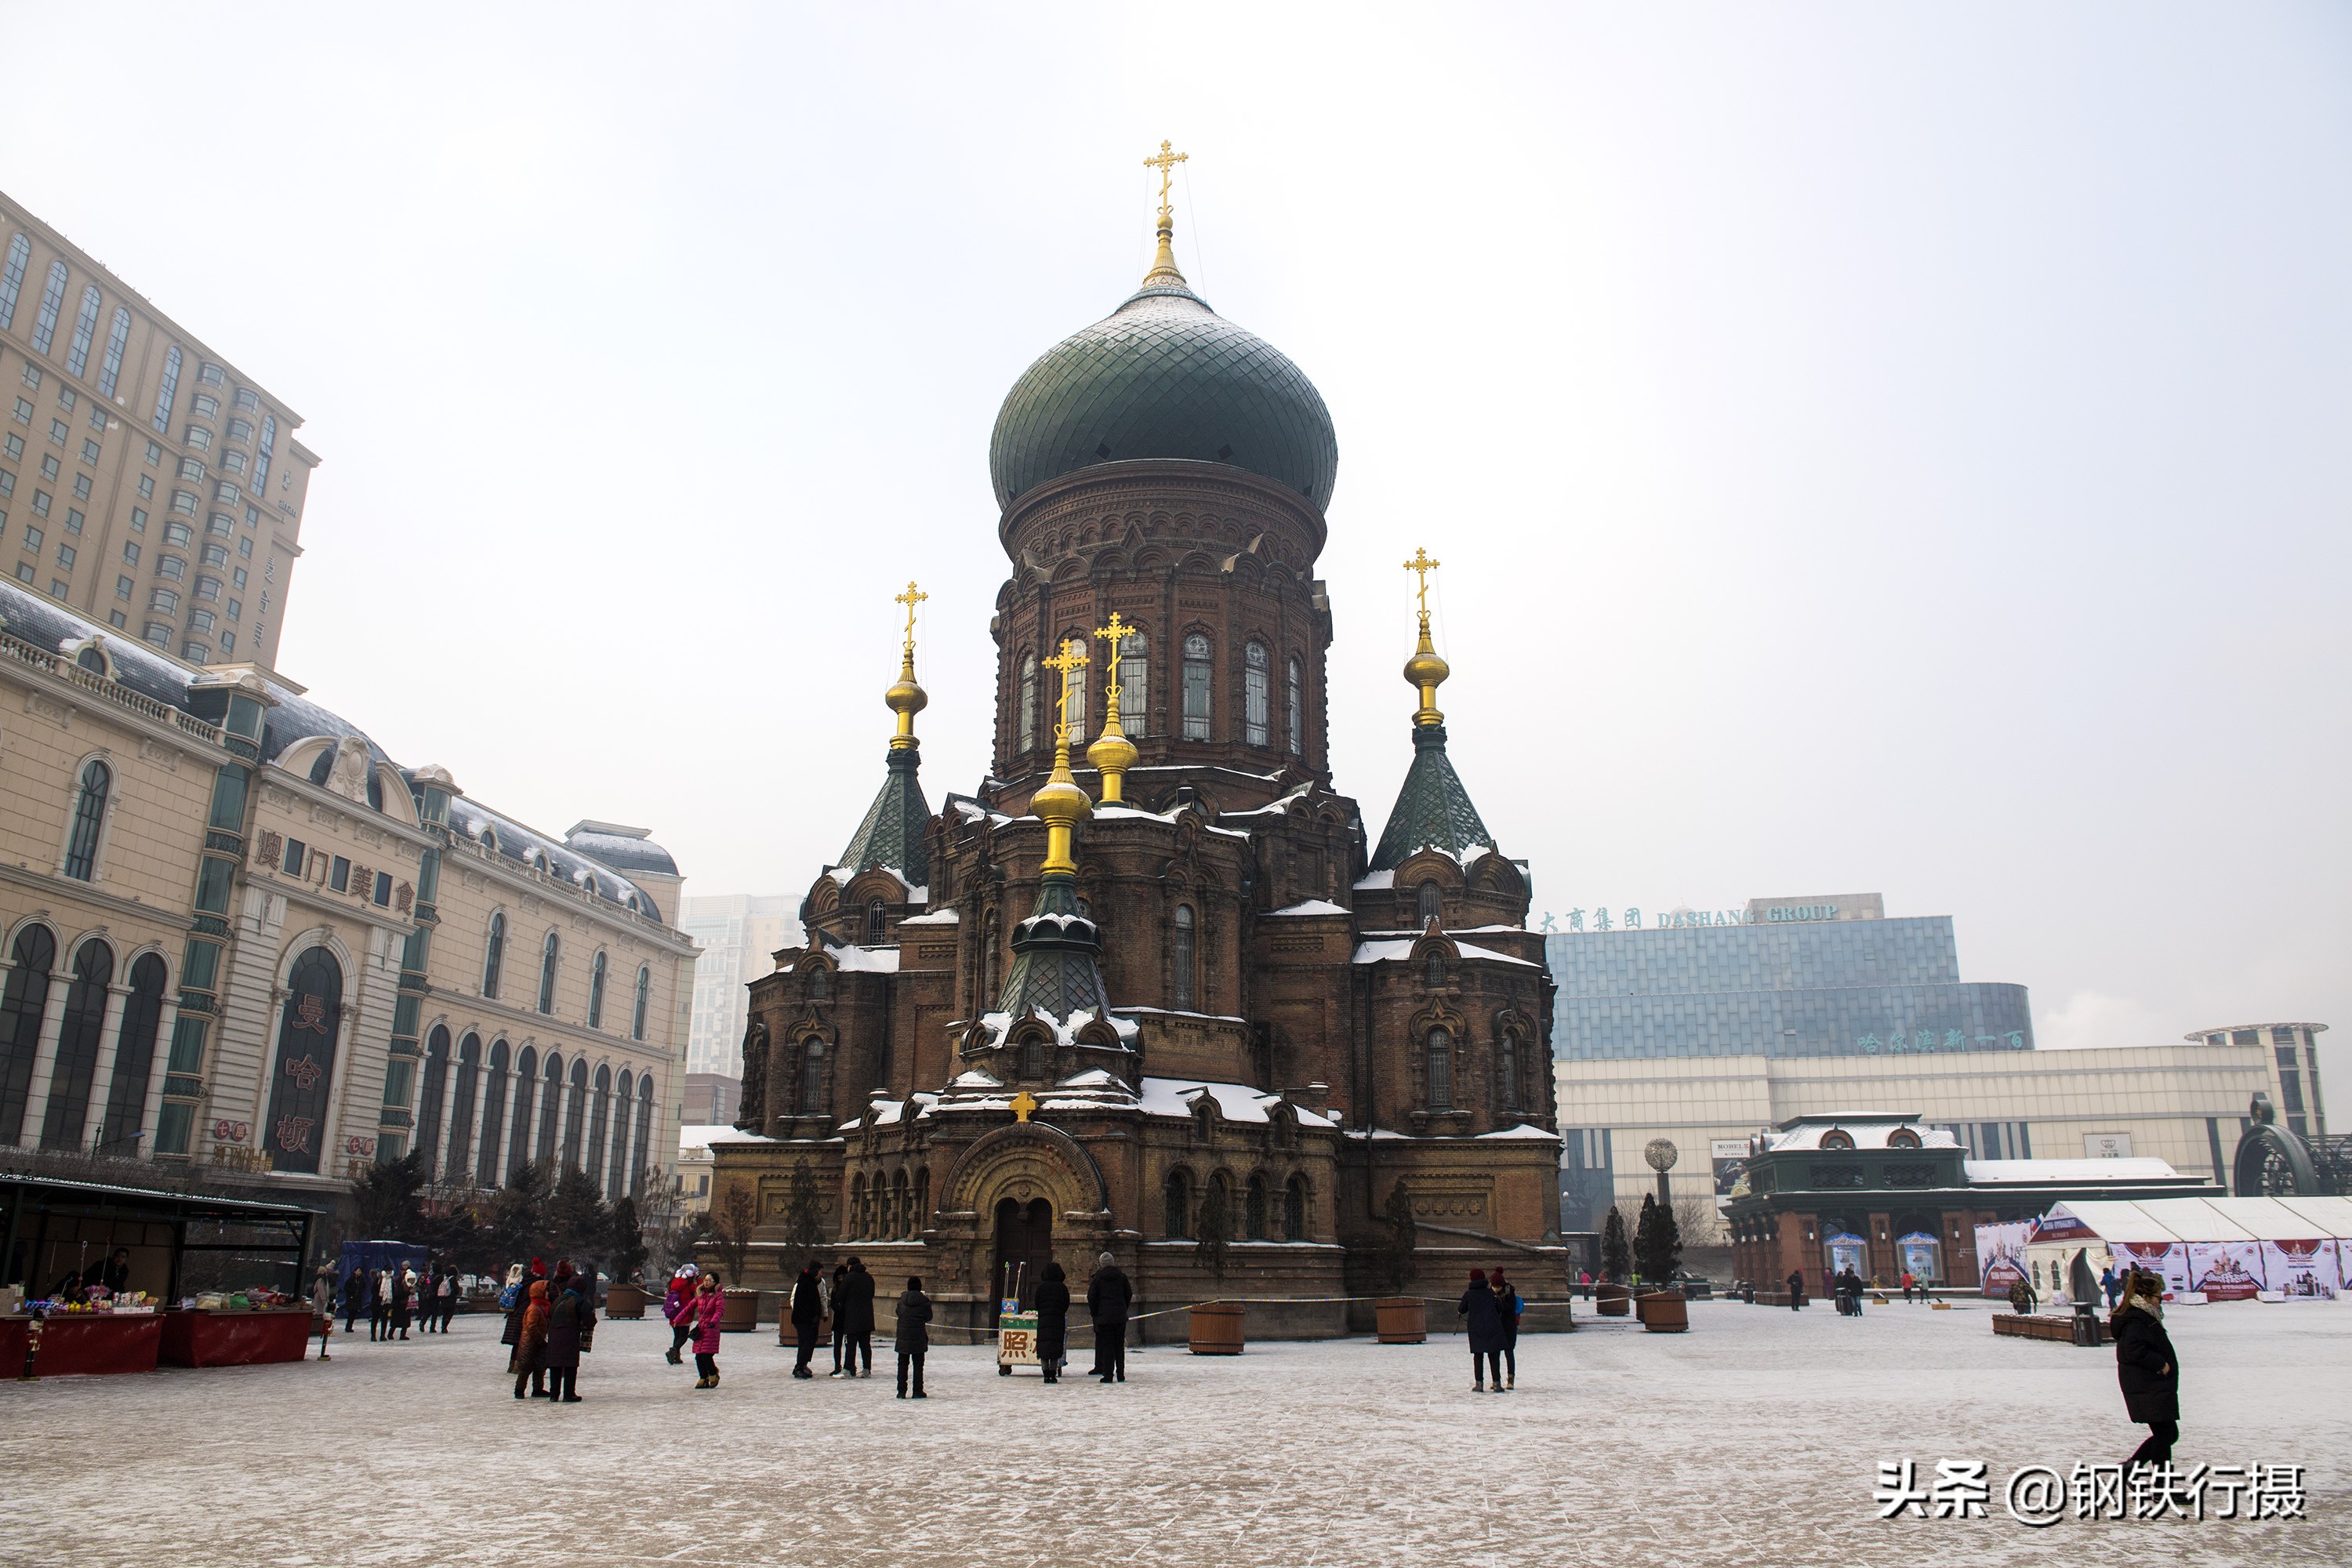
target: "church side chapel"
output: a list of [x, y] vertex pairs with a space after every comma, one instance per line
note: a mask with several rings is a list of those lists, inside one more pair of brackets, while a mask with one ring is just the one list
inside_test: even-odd
[[[1534, 1281], [1559, 1277], [1550, 981], [1523, 864], [1506, 858], [1448, 759], [1427, 601], [1428, 554], [1406, 563], [1421, 584], [1409, 773], [1375, 846], [1355, 801], [1333, 790], [1324, 720], [1332, 609], [1316, 572], [1337, 471], [1337, 438], [1320, 394], [1284, 354], [1214, 313], [1175, 266], [1164, 142], [1156, 262], [1116, 312], [1046, 352], [1007, 394], [990, 448], [1001, 542], [1012, 566], [996, 601], [997, 716], [990, 776], [932, 811], [919, 781], [915, 584], [906, 589], [903, 663], [884, 700], [898, 721], [873, 805], [802, 906], [806, 940], [751, 986], [739, 1133], [715, 1146], [714, 1195], [746, 1187], [760, 1216], [746, 1285], [782, 1289], [806, 1244], [932, 1283], [942, 1323], [991, 1324], [999, 1296], [1028, 1297], [1049, 1258], [1081, 1282], [1108, 1250], [1136, 1282], [1138, 1313], [1218, 1297], [1248, 1299], [1254, 1337], [1362, 1332], [1377, 1293], [1455, 1290], [1469, 1268], [1506, 1266]], [[1181, 1314], [1142, 1325], [1181, 1336]]]

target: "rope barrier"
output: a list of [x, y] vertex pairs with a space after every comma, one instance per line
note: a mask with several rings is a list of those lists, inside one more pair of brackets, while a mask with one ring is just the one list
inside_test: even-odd
[[[1290, 1306], [1390, 1301], [1416, 1301], [1425, 1304], [1456, 1301], [1454, 1297], [1401, 1295], [1322, 1297], [1318, 1298], [1248, 1298], [1219, 1297], [1130, 1315], [1124, 1321], [1132, 1323], [1193, 1310], [1202, 1306], [1257, 1304]], [[996, 1327], [979, 1327], [935, 1322], [928, 1326], [932, 1333], [952, 1332], [975, 1335], [984, 1339], [993, 1339], [1002, 1331]], [[1556, 1300], [1523, 1300], [1523, 1307], [1573, 1306], [1573, 1297]], [[1066, 1331], [1070, 1334], [1092, 1331], [1096, 1325], [1089, 1320], [1070, 1322]], [[1464, 1332], [1460, 1325], [1431, 1331]]]

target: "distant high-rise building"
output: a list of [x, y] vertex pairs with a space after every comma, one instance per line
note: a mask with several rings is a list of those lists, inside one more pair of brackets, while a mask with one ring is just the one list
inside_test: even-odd
[[60, 234], [0, 193], [0, 573], [119, 632], [194, 663], [253, 662], [274, 669], [310, 475], [319, 459], [292, 437], [302, 419]]
[[801, 900], [793, 896], [734, 895], [693, 898], [683, 900], [678, 926], [704, 948], [697, 967], [688, 1058], [688, 1073], [740, 1077], [741, 1038], [748, 1021], [748, 984], [773, 970], [772, 953], [803, 940], [797, 912]]

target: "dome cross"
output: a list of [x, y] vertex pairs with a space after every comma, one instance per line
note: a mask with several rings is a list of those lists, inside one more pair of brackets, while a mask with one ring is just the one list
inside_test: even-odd
[[1160, 172], [1162, 184], [1160, 197], [1159, 216], [1161, 227], [1168, 227], [1171, 215], [1170, 195], [1171, 172], [1174, 165], [1188, 161], [1189, 154], [1173, 152], [1171, 142], [1163, 140], [1160, 153], [1144, 160], [1144, 165], [1149, 168], [1155, 167]]

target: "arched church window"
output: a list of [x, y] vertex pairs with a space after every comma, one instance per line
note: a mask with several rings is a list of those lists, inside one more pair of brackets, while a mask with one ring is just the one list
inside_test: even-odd
[[[1070, 742], [1075, 749], [1089, 733], [1087, 703], [1087, 666], [1076, 666], [1066, 672], [1068, 697], [1066, 713]], [[1086, 639], [1083, 636], [1076, 636], [1071, 639], [1083, 645]]]
[[1173, 1005], [1181, 1011], [1195, 1007], [1196, 996], [1195, 976], [1196, 962], [1195, 918], [1191, 905], [1180, 904], [1175, 910], [1171, 951], [1173, 985]]
[[853, 1177], [850, 1187], [849, 1205], [849, 1235], [854, 1238], [863, 1238], [868, 1236], [866, 1184], [863, 1174]]
[[1268, 1195], [1266, 1183], [1262, 1175], [1252, 1175], [1245, 1192], [1245, 1239], [1255, 1241], [1269, 1239], [1266, 1233], [1268, 1218]]
[[822, 1108], [824, 1047], [822, 1040], [813, 1037], [804, 1042], [800, 1090], [799, 1112], [804, 1115], [815, 1115]]
[[1433, 881], [1425, 881], [1418, 886], [1416, 920], [1424, 928], [1430, 921], [1443, 921], [1443, 902], [1441, 888]]
[[1441, 1026], [1430, 1030], [1426, 1041], [1427, 1107], [1434, 1112], [1453, 1110], [1453, 1043], [1450, 1031]]
[[928, 1168], [918, 1170], [915, 1180], [913, 1193], [914, 1210], [911, 1223], [912, 1232], [919, 1237], [927, 1227], [930, 1215], [929, 1194], [929, 1180]]
[[538, 1000], [538, 1010], [542, 1014], [551, 1014], [554, 1001], [560, 947], [558, 933], [551, 931], [543, 943], [542, 964]]
[[1024, 652], [1020, 668], [1017, 702], [1018, 749], [1024, 752], [1034, 748], [1036, 738], [1036, 712], [1037, 658], [1034, 652]]
[[1211, 738], [1212, 659], [1209, 639], [1203, 634], [1194, 633], [1185, 637], [1182, 647], [1182, 735], [1185, 740], [1205, 741]]
[[809, 981], [809, 996], [812, 1003], [827, 1003], [832, 999], [831, 969], [822, 964], [813, 968]]
[[1507, 1110], [1517, 1107], [1518, 1095], [1518, 1044], [1515, 1035], [1506, 1031], [1500, 1038], [1497, 1067], [1498, 1092], [1501, 1108]]
[[1284, 1239], [1295, 1242], [1306, 1240], [1307, 1236], [1307, 1194], [1304, 1177], [1293, 1176], [1286, 1185], [1284, 1199]]
[[1045, 1069], [1045, 1052], [1043, 1040], [1033, 1036], [1021, 1046], [1020, 1074], [1024, 1079], [1034, 1080], [1043, 1078]]
[[1433, 950], [1427, 954], [1425, 963], [1425, 983], [1428, 989], [1434, 990], [1444, 984], [1446, 977], [1444, 955]]
[[1299, 659], [1294, 655], [1287, 663], [1286, 703], [1288, 752], [1295, 756], [1303, 755], [1304, 716], [1302, 670]]
[[1128, 735], [1139, 738], [1149, 733], [1149, 638], [1139, 629], [1122, 643], [1118, 665], [1122, 727]]
[[866, 937], [868, 944], [879, 943], [887, 932], [886, 901], [877, 898], [869, 901], [866, 910]]
[[105, 763], [93, 759], [85, 766], [62, 872], [68, 877], [85, 881], [93, 880], [97, 854], [111, 785], [111, 773]]
[[889, 1222], [887, 1235], [890, 1239], [903, 1239], [908, 1233], [908, 1192], [906, 1173], [902, 1170], [894, 1173], [891, 1181]]
[[489, 922], [481, 989], [484, 997], [495, 999], [499, 994], [506, 928], [503, 912], [493, 914]]
[[1261, 643], [1252, 642], [1245, 646], [1245, 738], [1248, 744], [1261, 746], [1270, 745], [1270, 658], [1266, 648]]
[[1171, 1240], [1190, 1239], [1192, 1235], [1190, 1184], [1182, 1172], [1170, 1173], [1165, 1184], [1163, 1223], [1166, 1237]]

